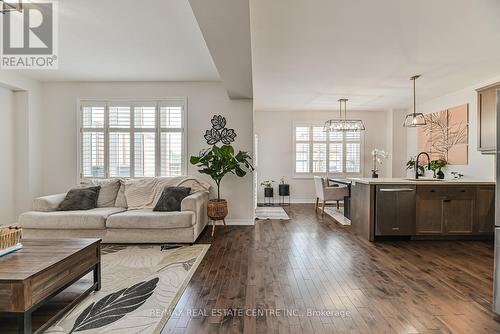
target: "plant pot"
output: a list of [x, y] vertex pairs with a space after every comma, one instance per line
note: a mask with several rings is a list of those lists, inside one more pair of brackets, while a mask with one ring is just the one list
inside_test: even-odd
[[228, 213], [227, 201], [223, 199], [219, 200], [215, 199], [211, 199], [208, 203], [207, 210], [207, 214], [210, 219], [215, 220], [224, 220]]
[[289, 184], [287, 184], [281, 183], [283, 184], [279, 184], [279, 195], [282, 196], [290, 196], [290, 188]]
[[265, 187], [264, 190], [264, 195], [267, 199], [268, 198], [274, 197], [274, 192], [272, 187]]
[[445, 176], [443, 170], [442, 172], [441, 168], [437, 171], [436, 175], [438, 179], [444, 179]]
[[378, 176], [378, 171], [374, 170], [372, 170], [372, 178], [378, 178], [379, 174]]

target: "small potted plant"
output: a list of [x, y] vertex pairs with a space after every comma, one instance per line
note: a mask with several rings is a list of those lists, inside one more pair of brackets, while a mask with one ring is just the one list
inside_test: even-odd
[[272, 198], [274, 197], [273, 184], [276, 181], [270, 180], [266, 180], [261, 182], [261, 186], [265, 187], [264, 188], [264, 196], [267, 198]]
[[378, 178], [378, 165], [381, 165], [383, 161], [389, 157], [388, 153], [382, 150], [376, 149], [375, 149], [370, 153], [372, 153], [373, 161], [372, 178]]
[[[410, 157], [410, 159], [406, 164], [406, 169], [408, 170], [415, 169], [416, 162], [415, 161], [415, 157]], [[424, 176], [425, 172], [425, 167], [419, 164], [418, 167], [418, 175], [420, 176]]]
[[447, 165], [447, 163], [446, 161], [442, 159], [437, 159], [439, 160], [432, 160], [430, 163], [430, 170], [434, 171], [433, 172], [433, 177], [436, 178], [440, 179], [444, 179], [444, 174], [441, 169]]

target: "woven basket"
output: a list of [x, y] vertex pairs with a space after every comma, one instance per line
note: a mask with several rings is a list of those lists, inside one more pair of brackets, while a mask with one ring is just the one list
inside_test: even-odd
[[8, 226], [10, 227], [6, 227], [0, 228], [0, 250], [2, 250], [16, 245], [20, 242], [22, 234], [22, 229], [18, 226]]
[[228, 214], [227, 201], [222, 199], [221, 200], [211, 199], [213, 200], [209, 200], [207, 208], [207, 214], [210, 219], [215, 220], [223, 220], [227, 215]]

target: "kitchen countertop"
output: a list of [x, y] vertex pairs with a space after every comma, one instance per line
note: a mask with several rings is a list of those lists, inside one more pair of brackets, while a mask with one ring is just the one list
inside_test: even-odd
[[453, 179], [447, 179], [436, 181], [435, 179], [422, 177], [417, 182], [413, 179], [399, 178], [347, 178], [354, 183], [369, 184], [369, 185], [398, 184], [426, 185], [451, 185], [458, 184], [456, 185], [465, 184], [490, 185], [495, 185], [495, 180], [489, 179], [475, 179], [471, 178]]

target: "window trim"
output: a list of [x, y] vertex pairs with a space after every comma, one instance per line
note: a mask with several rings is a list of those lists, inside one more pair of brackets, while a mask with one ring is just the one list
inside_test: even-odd
[[[364, 175], [364, 131], [360, 132], [360, 173], [345, 172], [341, 173], [325, 172], [312, 172], [313, 156], [312, 143], [314, 143], [312, 139], [312, 133], [310, 133], [310, 138], [308, 142], [310, 144], [309, 161], [309, 168], [310, 172], [304, 173], [296, 172], [296, 142], [306, 142], [304, 141], [296, 141], [296, 127], [304, 126], [305, 127], [313, 127], [324, 126], [324, 122], [318, 121], [293, 121], [291, 133], [292, 139], [292, 150], [293, 154], [292, 163], [292, 177], [295, 179], [310, 179], [316, 176], [323, 176], [328, 174], [328, 176], [340, 178], [361, 177]], [[329, 149], [328, 140], [327, 141], [327, 158], [329, 153]], [[344, 145], [344, 155], [345, 153], [345, 141], [343, 141]], [[327, 171], [329, 166], [327, 161]], [[345, 171], [345, 159], [344, 162], [343, 160]], [[318, 143], [322, 143], [319, 140]]]
[[[173, 129], [169, 128], [162, 129], [160, 125], [160, 114], [156, 111], [156, 127], [148, 129], [134, 128], [133, 124], [134, 120], [134, 107], [138, 104], [155, 104], [157, 109], [163, 104], [170, 102], [182, 102], [182, 110], [181, 114], [183, 127], [181, 129], [183, 155], [181, 159], [181, 175], [187, 175], [188, 165], [188, 138], [187, 134], [188, 128], [188, 98], [184, 97], [152, 98], [78, 98], [76, 104], [77, 147], [76, 151], [77, 159], [77, 166], [76, 179], [78, 184], [81, 180], [96, 179], [105, 179], [110, 178], [109, 171], [106, 167], [109, 167], [109, 150], [105, 149], [109, 146], [109, 138], [108, 134], [111, 132], [129, 132], [131, 140], [130, 155], [131, 159], [130, 164], [131, 175], [134, 175], [135, 165], [135, 155], [133, 141], [135, 132], [154, 132], [157, 140], [161, 140], [160, 135], [165, 132], [179, 132], [178, 128]], [[102, 131], [104, 134], [104, 146], [105, 144], [104, 157], [105, 171], [104, 177], [87, 177], [83, 176], [83, 161], [81, 155], [83, 149], [82, 134], [84, 130], [83, 125], [83, 106], [91, 103], [105, 105], [104, 118], [104, 128], [92, 128], [92, 130]], [[110, 131], [109, 124], [109, 106], [114, 103], [128, 103], [131, 107], [130, 118], [131, 122], [130, 127], [121, 129], [115, 128]], [[156, 145], [155, 162], [155, 174], [158, 174], [161, 169], [160, 150], [160, 145]], [[153, 178], [144, 176], [131, 176], [123, 178]], [[161, 175], [156, 175], [153, 177], [158, 177]]]

